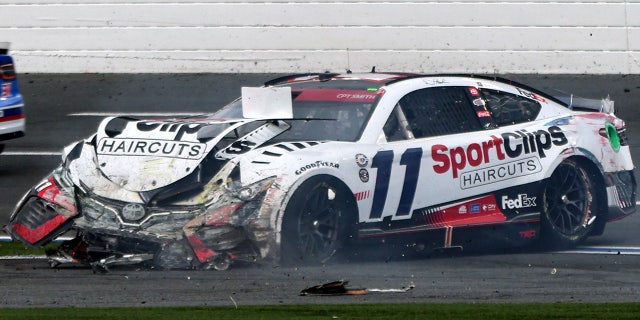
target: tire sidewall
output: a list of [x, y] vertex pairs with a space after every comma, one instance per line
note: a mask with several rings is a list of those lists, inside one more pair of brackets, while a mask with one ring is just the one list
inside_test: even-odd
[[300, 184], [293, 193], [288, 202], [282, 220], [280, 257], [283, 264], [317, 264], [322, 263], [332, 257], [322, 257], [305, 255], [301, 247], [301, 243], [298, 233], [298, 216], [305, 207], [305, 202], [313, 191], [319, 188], [328, 189], [333, 189], [335, 193], [334, 205], [337, 209], [339, 224], [333, 250], [337, 253], [347, 244], [351, 228], [350, 223], [353, 220], [348, 218], [347, 213], [350, 204], [348, 194], [342, 186], [339, 180], [333, 177], [321, 175], [312, 177]]
[[572, 234], [567, 234], [558, 229], [551, 221], [549, 208], [548, 189], [553, 180], [554, 175], [559, 174], [557, 171], [561, 166], [567, 166], [573, 168], [582, 178], [586, 185], [587, 206], [583, 218], [583, 223], [595, 216], [598, 208], [595, 180], [589, 173], [586, 168], [577, 161], [572, 159], [567, 159], [560, 163], [552, 175], [548, 180], [543, 191], [543, 204], [541, 222], [541, 240], [544, 245], [549, 248], [554, 248], [558, 249], [574, 247], [585, 240], [595, 225], [593, 223]]

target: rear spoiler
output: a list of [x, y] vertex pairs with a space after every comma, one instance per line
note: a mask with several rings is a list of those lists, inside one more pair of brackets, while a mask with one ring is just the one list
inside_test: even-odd
[[8, 54], [9, 48], [10, 43], [8, 42], [0, 42], [0, 55], [4, 55]]
[[584, 111], [595, 111], [607, 113], [612, 114], [615, 112], [614, 106], [614, 102], [608, 97], [601, 99], [593, 99], [576, 97], [572, 95], [570, 96], [564, 96], [554, 97], [565, 103], [569, 108], [573, 110]]

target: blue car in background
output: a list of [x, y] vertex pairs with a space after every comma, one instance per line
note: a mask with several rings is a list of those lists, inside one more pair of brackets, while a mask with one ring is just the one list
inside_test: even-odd
[[24, 110], [24, 105], [23, 98], [19, 91], [16, 73], [13, 60], [9, 54], [9, 43], [4, 42], [0, 42], [0, 153], [4, 148], [3, 141], [24, 136], [26, 118]]

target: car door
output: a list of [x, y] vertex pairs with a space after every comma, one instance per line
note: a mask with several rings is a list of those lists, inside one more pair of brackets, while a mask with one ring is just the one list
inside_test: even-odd
[[[473, 191], [462, 192], [453, 181], [468, 164], [484, 160], [482, 150], [476, 147], [477, 143], [471, 138], [478, 132], [493, 128], [494, 125], [477, 89], [463, 86], [439, 86], [415, 90], [402, 97], [389, 117], [383, 129], [387, 141], [381, 145], [381, 149], [373, 156], [371, 165], [375, 176], [375, 187], [372, 206], [368, 221], [393, 220], [406, 220], [412, 218], [418, 210], [427, 210], [433, 206], [470, 195]], [[472, 156], [467, 160], [467, 154]]]

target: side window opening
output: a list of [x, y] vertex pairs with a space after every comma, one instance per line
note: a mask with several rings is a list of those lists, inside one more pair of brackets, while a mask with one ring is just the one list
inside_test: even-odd
[[390, 116], [384, 128], [387, 141], [395, 141], [416, 138], [422, 138], [443, 135], [483, 130], [480, 122], [467, 95], [465, 87], [435, 87], [422, 89], [412, 92], [403, 97]]
[[541, 110], [541, 106], [537, 101], [524, 97], [506, 92], [488, 89], [482, 89], [481, 94], [486, 103], [487, 107], [491, 113], [494, 119], [499, 126], [504, 126], [511, 125], [534, 120]]
[[383, 128], [387, 141], [392, 141], [409, 140], [415, 138], [412, 132], [407, 119], [399, 103], [395, 107]]

